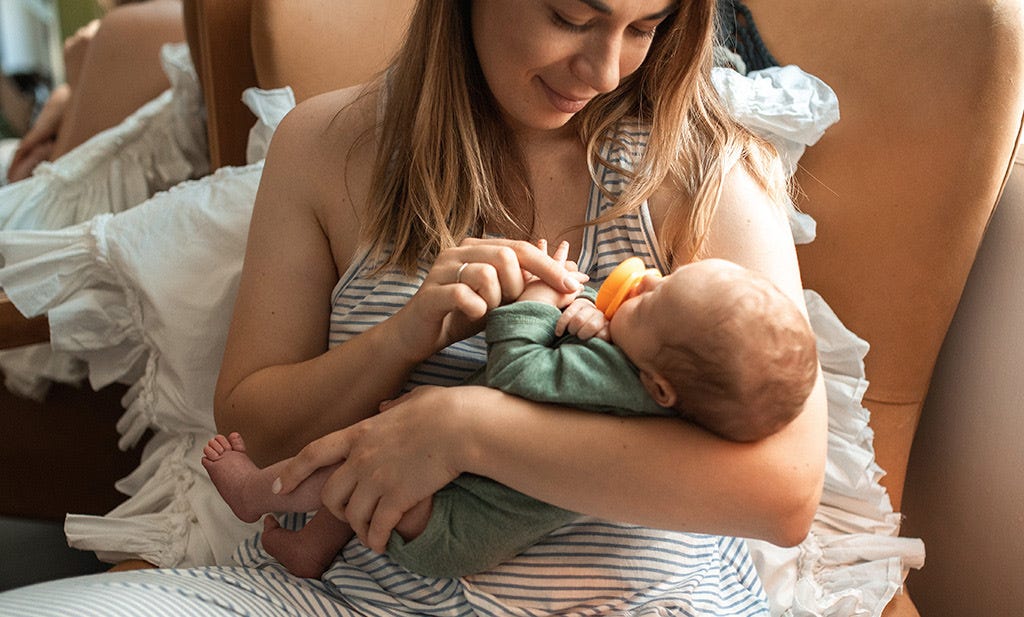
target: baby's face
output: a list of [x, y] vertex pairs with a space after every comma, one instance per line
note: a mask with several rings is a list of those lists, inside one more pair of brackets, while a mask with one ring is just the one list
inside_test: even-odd
[[611, 338], [636, 365], [644, 370], [650, 368], [656, 353], [667, 340], [685, 340], [687, 328], [700, 327], [704, 311], [715, 301], [710, 288], [713, 281], [724, 276], [733, 276], [745, 270], [731, 262], [718, 259], [710, 259], [688, 264], [661, 278], [651, 275], [645, 276], [616, 312], [609, 324]]

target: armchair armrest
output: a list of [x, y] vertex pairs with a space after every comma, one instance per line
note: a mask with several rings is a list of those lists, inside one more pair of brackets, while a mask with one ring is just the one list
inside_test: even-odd
[[0, 349], [6, 349], [30, 344], [47, 342], [49, 338], [49, 327], [47, 318], [43, 316], [32, 318], [26, 318], [17, 310], [4, 292], [0, 289]]

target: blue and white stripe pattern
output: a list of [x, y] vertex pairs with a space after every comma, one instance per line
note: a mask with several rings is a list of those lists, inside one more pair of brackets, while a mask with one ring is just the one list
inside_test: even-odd
[[[72, 579], [0, 594], [0, 615], [175, 615], [242, 615], [265, 616], [292, 615], [490, 617], [515, 617], [620, 615], [629, 617], [768, 616], [767, 601], [746, 546], [742, 539], [661, 531], [582, 517], [492, 571], [460, 579], [430, 579], [408, 572], [385, 556], [373, 553], [353, 538], [320, 581], [294, 578], [264, 552], [257, 536], [240, 545], [235, 557], [243, 567], [148, 571]], [[367, 276], [373, 267], [364, 259], [357, 260], [334, 290], [329, 344], [338, 345], [397, 311], [415, 292], [427, 272], [424, 266], [413, 277], [394, 273], [378, 277]], [[634, 255], [659, 268], [647, 205], [639, 212], [586, 229], [579, 264], [598, 284], [620, 260]], [[482, 335], [455, 345], [425, 362], [411, 375], [407, 388], [422, 384], [455, 385], [484, 362], [486, 352]], [[618, 164], [628, 168], [628, 149], [643, 147], [644, 134], [625, 134], [618, 150], [611, 148], [604, 154]], [[612, 205], [600, 190], [592, 189], [587, 219], [592, 220]], [[607, 169], [601, 179], [613, 193], [624, 178]], [[305, 515], [290, 515], [281, 522], [294, 529], [305, 523]]]
[[519, 557], [492, 572], [462, 579], [426, 579], [411, 574], [355, 542], [349, 545], [333, 568], [320, 580], [294, 578], [275, 562], [256, 567], [215, 567], [174, 570], [150, 570], [88, 576], [27, 587], [0, 594], [0, 617], [240, 616], [266, 617], [317, 616], [374, 617], [516, 617], [617, 615], [633, 617], [768, 616], [763, 592], [742, 540], [692, 534], [669, 534], [583, 519], [549, 537]]

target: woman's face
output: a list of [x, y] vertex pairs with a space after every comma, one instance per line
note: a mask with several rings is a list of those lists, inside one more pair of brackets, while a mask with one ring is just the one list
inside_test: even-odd
[[562, 127], [595, 96], [614, 90], [624, 78], [637, 69], [646, 57], [656, 27], [677, 8], [675, 0], [475, 0], [472, 4], [472, 35], [484, 77], [505, 119], [514, 130], [549, 130]]

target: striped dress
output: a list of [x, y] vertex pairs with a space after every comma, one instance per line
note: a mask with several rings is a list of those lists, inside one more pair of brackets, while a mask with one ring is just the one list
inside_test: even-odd
[[[560, 529], [520, 555], [493, 570], [459, 579], [431, 579], [408, 572], [385, 556], [374, 553], [353, 538], [319, 581], [292, 576], [263, 551], [257, 535], [239, 547], [235, 557], [242, 567], [218, 567], [105, 574], [44, 584], [0, 594], [0, 615], [222, 615], [463, 616], [626, 615], [633, 617], [704, 616], [768, 617], [767, 601], [743, 539], [662, 531], [583, 517]], [[426, 263], [412, 277], [395, 272], [372, 278], [367, 274], [374, 266], [363, 256], [344, 274], [333, 293], [330, 345], [338, 345], [393, 314], [415, 293], [427, 271]], [[586, 229], [578, 264], [598, 284], [621, 259], [636, 255], [660, 270], [650, 218], [645, 204], [638, 212]], [[407, 388], [423, 384], [456, 385], [484, 362], [486, 351], [481, 335], [452, 345], [421, 364], [410, 377]], [[643, 133], [632, 133], [618, 146], [608, 146], [605, 155], [612, 163], [628, 167], [631, 152], [643, 146]], [[592, 187], [587, 216], [591, 221], [612, 204], [601, 191]], [[613, 170], [605, 170], [600, 180], [613, 193], [625, 180]], [[290, 514], [282, 523], [296, 529], [307, 516]]]

